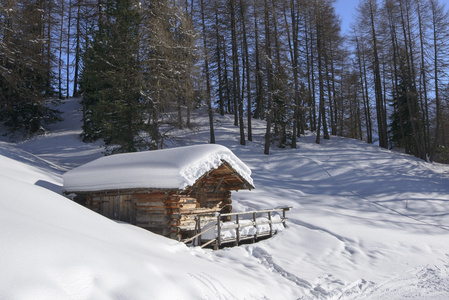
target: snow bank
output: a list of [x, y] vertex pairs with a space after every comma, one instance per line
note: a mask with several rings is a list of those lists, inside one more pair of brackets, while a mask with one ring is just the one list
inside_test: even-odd
[[258, 265], [257, 260], [248, 263], [254, 267], [248, 270], [240, 263], [226, 259], [219, 259], [211, 256], [211, 252], [200, 249], [189, 249], [185, 245], [128, 224], [107, 219], [35, 183], [44, 180], [52, 180], [53, 176], [48, 176], [40, 169], [0, 155], [0, 237], [0, 299], [63, 299], [217, 299], [234, 299], [238, 298], [253, 299], [260, 299], [265, 297], [286, 299], [294, 290], [294, 286], [282, 277], [273, 282], [279, 287], [273, 290], [262, 279], [266, 271], [262, 268], [254, 272]]
[[[18, 149], [11, 144], [3, 142], [0, 142], [0, 157], [1, 175], [16, 180], [34, 185], [38, 185], [57, 192], [61, 192], [62, 180], [60, 176], [61, 170], [56, 166], [25, 151]], [[7, 188], [11, 189], [12, 187]]]
[[64, 174], [64, 190], [72, 192], [130, 188], [159, 188], [182, 189], [188, 186], [192, 186], [198, 179], [209, 171], [219, 166], [225, 161], [252, 186], [254, 186], [251, 176], [251, 170], [227, 148], [220, 145], [204, 144], [199, 145], [144, 152], [120, 154], [103, 157], [74, 169]]
[[[302, 135], [297, 149], [271, 149], [270, 155], [263, 155], [263, 139], [267, 124], [259, 120], [253, 120], [253, 141], [240, 147], [238, 128], [233, 126], [232, 115], [216, 116], [216, 141], [228, 147], [251, 168], [259, 189], [251, 192], [241, 191], [233, 194], [233, 211], [258, 210], [280, 206], [293, 206], [288, 214], [287, 227], [272, 238], [253, 244], [213, 251], [196, 248], [189, 249], [181, 244], [127, 224], [113, 222], [42, 187], [44, 182], [61, 187], [61, 174], [38, 157], [67, 168], [83, 164], [100, 155], [98, 145], [82, 143], [75, 133], [64, 139], [65, 125], [59, 124], [61, 131], [22, 143], [16, 146], [35, 155], [17, 151], [14, 146], [0, 144], [0, 299], [187, 299], [420, 299], [449, 300], [449, 180], [449, 166], [429, 164], [408, 155], [399, 154], [354, 140], [334, 137], [317, 145], [313, 134]], [[209, 139], [208, 130], [202, 130], [210, 124], [206, 113], [196, 118], [200, 130], [177, 132], [177, 138], [182, 137], [183, 143], [204, 143]]]

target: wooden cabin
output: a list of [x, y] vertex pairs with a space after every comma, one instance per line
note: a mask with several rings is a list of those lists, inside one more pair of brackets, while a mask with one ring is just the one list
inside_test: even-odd
[[[175, 239], [187, 238], [193, 235], [196, 225], [195, 216], [199, 214], [218, 213], [230, 213], [232, 209], [231, 191], [254, 188], [250, 169], [227, 148], [220, 145], [200, 145], [134, 153], [120, 154], [103, 157], [67, 172], [63, 175], [64, 183], [64, 193], [92, 210], [112, 219], [131, 223], [156, 233]], [[212, 215], [210, 219], [201, 217], [201, 223], [205, 224], [215, 219]]]

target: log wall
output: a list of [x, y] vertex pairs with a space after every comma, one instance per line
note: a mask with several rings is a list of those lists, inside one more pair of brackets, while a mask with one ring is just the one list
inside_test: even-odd
[[[86, 206], [91, 209], [109, 218], [128, 222], [137, 226], [168, 237], [176, 239], [184, 238], [192, 235], [196, 225], [195, 217], [199, 214], [219, 212], [230, 212], [231, 199], [229, 190], [218, 194], [212, 193], [203, 189], [196, 189], [195, 192], [180, 194], [177, 191], [149, 190], [112, 192], [100, 192], [87, 195], [86, 200]], [[215, 218], [203, 218], [201, 222], [203, 226]]]
[[[224, 164], [218, 168], [207, 173], [192, 186], [183, 191], [175, 190], [146, 189], [84, 193], [87, 207], [109, 218], [122, 220], [165, 236], [176, 239], [186, 238], [194, 234], [196, 223], [195, 217], [199, 214], [216, 213], [214, 212], [228, 213], [232, 211], [231, 191], [246, 187], [245, 183], [228, 165]], [[215, 217], [201, 217], [201, 227], [210, 222], [214, 222]]]

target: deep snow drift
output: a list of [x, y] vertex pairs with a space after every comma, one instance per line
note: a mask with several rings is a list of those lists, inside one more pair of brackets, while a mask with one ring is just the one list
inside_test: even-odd
[[[238, 128], [232, 127], [232, 118], [216, 116], [216, 142], [226, 146], [251, 168], [256, 190], [232, 193], [234, 211], [263, 209], [284, 206], [294, 206], [288, 214], [288, 227], [272, 238], [258, 243], [215, 251], [192, 248], [132, 226], [107, 219], [61, 196], [62, 173], [101, 156], [100, 144], [85, 144], [79, 141], [80, 117], [76, 100], [72, 99], [64, 103], [65, 121], [52, 127], [48, 134], [18, 144], [0, 143], [0, 299], [262, 299], [404, 299], [449, 299], [449, 167], [424, 162], [409, 156], [388, 151], [359, 141], [335, 137], [316, 146], [313, 135], [300, 138], [298, 149], [273, 149], [269, 156], [263, 155], [263, 122], [254, 122], [254, 141], [245, 146], [238, 145]], [[199, 127], [192, 131], [177, 132], [183, 136], [182, 145], [194, 145], [208, 142], [207, 119], [197, 118]]]

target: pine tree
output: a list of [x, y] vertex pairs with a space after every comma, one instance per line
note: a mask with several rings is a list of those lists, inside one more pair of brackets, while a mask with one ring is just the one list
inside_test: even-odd
[[398, 90], [392, 104], [393, 112], [390, 118], [391, 119], [389, 134], [390, 132], [390, 141], [393, 147], [401, 148], [405, 149], [406, 153], [412, 154], [413, 144], [413, 133], [410, 112], [407, 105], [407, 93], [405, 85], [402, 79], [398, 86]]
[[[143, 15], [141, 25], [142, 34], [140, 48], [144, 101], [148, 115], [148, 131], [155, 147], [162, 147], [162, 137], [159, 129], [162, 124], [162, 117], [165, 112], [176, 111], [175, 127], [181, 128], [185, 125], [190, 126], [190, 110], [194, 103], [196, 93], [194, 80], [195, 76], [195, 63], [198, 57], [196, 43], [198, 37], [193, 29], [192, 21], [189, 14], [180, 6], [165, 0], [145, 1], [141, 2]], [[184, 106], [188, 109], [185, 123], [183, 116]], [[197, 82], [197, 86], [201, 84]]]
[[60, 112], [51, 105], [53, 71], [53, 57], [48, 45], [49, 41], [45, 29], [50, 26], [46, 21], [47, 8], [44, 1], [16, 1], [10, 0], [3, 3], [0, 12], [0, 35], [1, 39], [0, 44], [0, 120], [12, 130], [24, 130], [25, 135], [36, 133], [45, 125], [60, 120]]
[[83, 94], [83, 104], [86, 110], [86, 119], [83, 127], [85, 140], [95, 140], [103, 137], [108, 153], [125, 152], [131, 152], [146, 148], [145, 140], [140, 136], [141, 131], [145, 130], [145, 125], [143, 121], [143, 103], [141, 99], [141, 80], [138, 56], [138, 31], [139, 13], [132, 0], [117, 0], [106, 5], [106, 14], [87, 49], [84, 55], [84, 67], [81, 78], [81, 87]]

